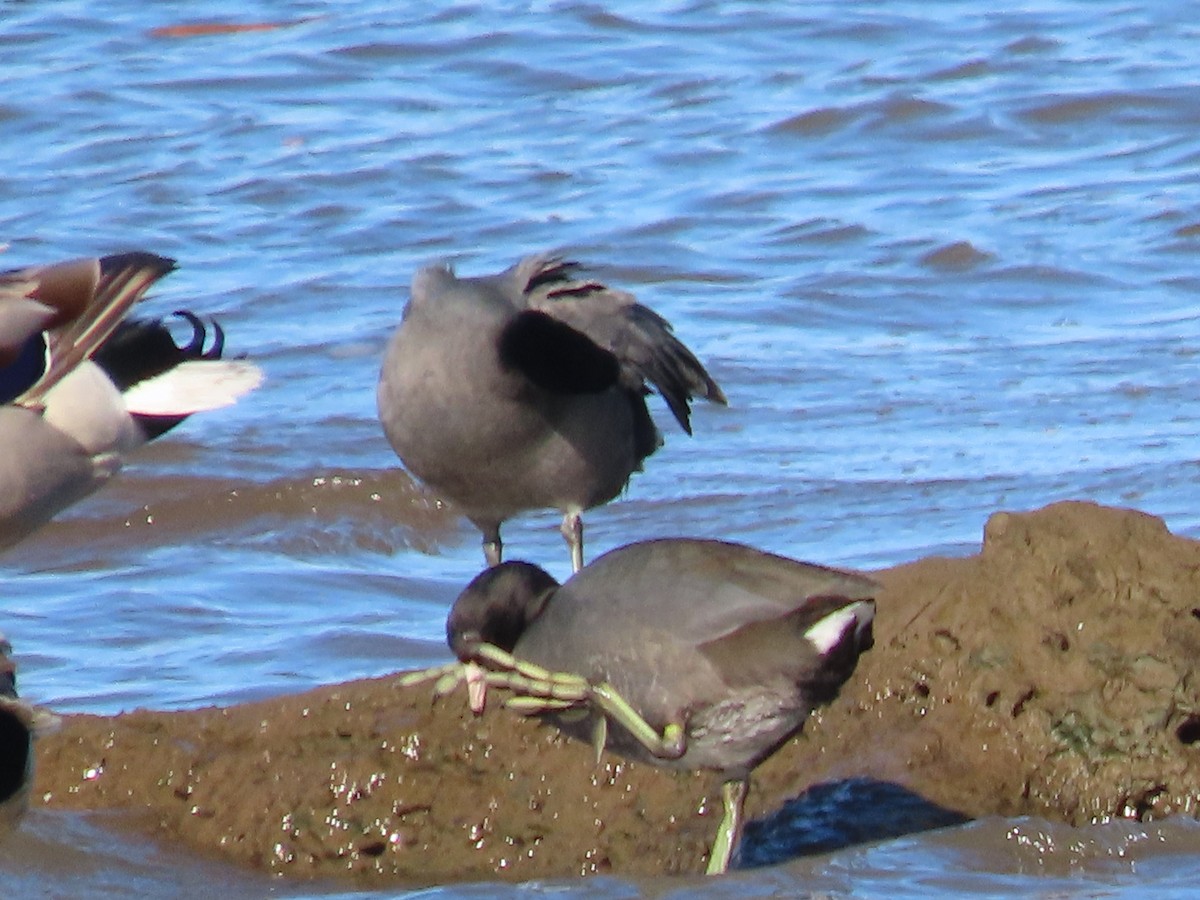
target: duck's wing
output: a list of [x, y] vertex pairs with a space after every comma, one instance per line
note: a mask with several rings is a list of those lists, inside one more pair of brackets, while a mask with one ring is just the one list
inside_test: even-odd
[[98, 258], [91, 258], [0, 273], [0, 368], [0, 392], [19, 404], [37, 408], [46, 392], [83, 361], [91, 356], [112, 335], [131, 306], [143, 296], [148, 287], [175, 268], [175, 261], [145, 252], [132, 252]]
[[599, 390], [619, 381], [632, 390], [644, 392], [648, 382], [658, 390], [682, 428], [690, 434], [690, 400], [699, 397], [725, 404], [724, 393], [689, 349], [674, 334], [669, 322], [640, 303], [630, 294], [609, 287], [596, 280], [578, 277], [578, 264], [550, 254], [526, 257], [501, 277], [518, 296], [522, 310], [515, 315], [501, 339], [502, 358], [529, 374], [536, 383], [557, 383], [579, 389]]
[[190, 340], [178, 345], [164, 320], [126, 319], [96, 353], [93, 358], [121, 393], [126, 408], [148, 440], [158, 437], [193, 413], [221, 408], [232, 404], [262, 383], [261, 369], [246, 360], [223, 360], [224, 332], [215, 320], [205, 321], [189, 311], [179, 310], [173, 314], [192, 328]]

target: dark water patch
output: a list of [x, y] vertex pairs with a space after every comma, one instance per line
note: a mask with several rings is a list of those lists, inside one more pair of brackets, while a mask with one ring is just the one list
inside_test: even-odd
[[180, 78], [167, 82], [160, 82], [153, 85], [155, 92], [166, 91], [181, 95], [214, 98], [222, 98], [228, 96], [244, 96], [256, 94], [271, 96], [286, 95], [287, 91], [295, 87], [298, 76], [295, 72], [257, 72], [218, 74]]
[[1112, 281], [1095, 272], [1042, 264], [1028, 264], [1007, 266], [989, 267], [977, 276], [983, 280], [999, 282], [1023, 282], [1061, 286], [1114, 287]]
[[1004, 48], [1006, 52], [1016, 55], [1048, 54], [1060, 48], [1062, 44], [1060, 40], [1039, 36], [1027, 36], [1008, 43]]
[[772, 134], [793, 134], [803, 136], [822, 136], [841, 130], [866, 116], [862, 110], [842, 107], [820, 107], [796, 114], [768, 126], [765, 131]]
[[583, 92], [625, 85], [625, 81], [615, 74], [611, 80], [588, 76], [581, 72], [562, 68], [540, 67], [512, 61], [502, 62], [498, 61], [479, 65], [480, 72], [489, 86], [495, 85], [497, 96], [508, 96], [511, 87], [517, 87], [532, 91], [556, 91]]
[[238, 35], [257, 34], [296, 27], [324, 17], [312, 17], [303, 19], [272, 21], [245, 21], [197, 20], [153, 27], [145, 32], [148, 37], [160, 39], [181, 39], [226, 38]]
[[876, 120], [871, 124], [885, 127], [900, 124], [904, 124], [929, 118], [950, 115], [956, 108], [949, 104], [920, 97], [900, 94], [889, 98], [881, 103], [873, 105], [872, 109]]
[[702, 205], [712, 210], [721, 212], [734, 211], [749, 213], [756, 212], [760, 213], [770, 211], [780, 200], [779, 194], [773, 190], [751, 189], [739, 189], [712, 194], [706, 197]]
[[942, 246], [923, 255], [920, 260], [921, 265], [945, 271], [961, 272], [971, 270], [987, 264], [996, 258], [993, 254], [977, 249], [968, 241], [958, 241]]
[[[356, 41], [328, 51], [330, 55], [371, 62], [394, 60], [409, 61], [427, 59], [446, 63], [453, 57], [473, 58], [512, 44], [515, 38], [512, 33], [502, 28], [480, 30], [438, 27], [444, 25], [453, 25], [454, 11], [433, 12], [431, 7], [430, 19], [411, 23], [410, 27], [403, 29], [403, 37], [378, 38], [374, 40]], [[393, 33], [395, 29], [385, 28], [384, 33]], [[419, 36], [427, 40], [413, 39]], [[456, 12], [465, 12], [465, 7]]]
[[1131, 113], [1152, 111], [1159, 112], [1170, 109], [1172, 105], [1165, 99], [1144, 94], [1115, 91], [1104, 91], [1095, 93], [1056, 97], [1031, 105], [1018, 113], [1019, 117], [1031, 123], [1040, 124], [1059, 125], [1100, 120], [1119, 120], [1129, 118]]
[[[1174, 254], [1184, 256], [1194, 256], [1200, 252], [1200, 242], [1195, 237], [1189, 236], [1186, 239], [1164, 243], [1154, 248], [1155, 251], [1166, 254]], [[1187, 282], [1180, 280], [1174, 280], [1174, 283], [1178, 284]]]
[[930, 81], [955, 81], [985, 77], [997, 73], [995, 68], [987, 59], [974, 59], [951, 66], [934, 72], [927, 76]]
[[769, 816], [747, 823], [738, 861], [739, 869], [777, 864], [799, 856], [833, 852], [849, 847], [967, 823], [971, 818], [958, 812], [941, 807], [898, 785], [867, 778], [856, 778], [838, 782], [816, 785]]
[[842, 222], [835, 219], [817, 218], [777, 229], [771, 236], [771, 243], [780, 245], [799, 244], [836, 245], [861, 241], [871, 238], [874, 233], [864, 225], [858, 223]]
[[1200, 276], [1180, 276], [1162, 280], [1162, 284], [1184, 292], [1189, 295], [1200, 294]]
[[599, 30], [632, 33], [643, 32], [647, 30], [643, 23], [636, 19], [617, 11], [588, 4], [579, 4], [576, 8], [576, 12], [582, 23], [592, 26]]
[[910, 94], [898, 93], [884, 99], [845, 107], [820, 107], [803, 112], [767, 126], [765, 130], [768, 134], [794, 134], [804, 136], [825, 136], [844, 129], [860, 121], [867, 130], [883, 130], [941, 119], [948, 119], [959, 110], [950, 104]]
[[722, 97], [726, 90], [721, 81], [713, 76], [705, 78], [695, 78], [677, 81], [651, 91], [651, 95], [670, 101], [673, 108], [682, 109], [693, 106], [701, 106], [715, 101]]
[[959, 112], [947, 119], [923, 130], [916, 138], [932, 144], [945, 144], [952, 145], [958, 142], [975, 142], [983, 140], [998, 141], [1007, 138], [1007, 128], [997, 122], [997, 118], [989, 113]]

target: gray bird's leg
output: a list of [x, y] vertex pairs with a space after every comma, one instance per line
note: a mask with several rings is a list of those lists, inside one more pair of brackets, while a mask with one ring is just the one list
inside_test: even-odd
[[573, 572], [578, 573], [584, 565], [583, 556], [583, 526], [580, 512], [572, 510], [565, 513], [560, 530], [569, 547]]
[[742, 829], [744, 802], [748, 787], [748, 778], [728, 780], [722, 784], [722, 794], [724, 806], [724, 814], [713, 843], [706, 875], [724, 874], [727, 870], [734, 851], [740, 839]]
[[489, 568], [499, 565], [502, 560], [502, 542], [500, 534], [500, 529], [498, 524], [479, 526], [483, 534], [482, 546], [486, 564]]

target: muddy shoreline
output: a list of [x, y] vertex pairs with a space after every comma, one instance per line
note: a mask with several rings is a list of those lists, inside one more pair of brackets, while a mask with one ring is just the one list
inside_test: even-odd
[[[1031, 814], [1076, 824], [1122, 816], [1144, 818], [1195, 814], [1200, 778], [1200, 543], [1170, 534], [1160, 519], [1135, 511], [1071, 501], [1028, 513], [995, 513], [985, 525], [981, 552], [963, 559], [928, 558], [873, 574], [885, 585], [878, 599], [876, 642], [834, 705], [813, 714], [804, 731], [756, 771], [746, 811], [761, 818], [814, 784], [864, 776], [900, 785], [940, 806], [970, 816]], [[711, 773], [673, 774], [607, 756], [597, 768], [590, 748], [499, 708], [473, 718], [459, 694], [432, 704], [428, 687], [400, 688], [391, 675], [225, 709], [65, 716], [59, 731], [40, 740], [33, 803], [47, 808], [120, 811], [125, 827], [254, 869], [296, 878], [336, 878], [362, 885], [419, 885], [459, 880], [548, 878], [611, 872], [631, 876], [702, 872], [720, 813], [720, 787]]]

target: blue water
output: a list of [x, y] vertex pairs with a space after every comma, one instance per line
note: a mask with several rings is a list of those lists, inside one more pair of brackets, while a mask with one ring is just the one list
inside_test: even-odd
[[[229, 703], [441, 660], [445, 606], [481, 564], [477, 533], [399, 473], [373, 413], [378, 360], [418, 265], [449, 260], [465, 275], [498, 270], [533, 250], [561, 249], [668, 317], [726, 390], [730, 408], [698, 407], [690, 440], [656, 407], [668, 443], [619, 501], [586, 516], [590, 556], [633, 539], [668, 534], [714, 535], [821, 562], [871, 568], [976, 549], [987, 514], [1083, 497], [1160, 514], [1177, 534], [1200, 535], [1197, 369], [1200, 279], [1200, 30], [1189, 4], [1031, 3], [1006, 12], [975, 3], [555, 3], [213, 2], [197, 5], [45, 0], [0, 7], [0, 265], [20, 265], [141, 247], [181, 261], [146, 304], [153, 313], [185, 307], [220, 318], [232, 349], [261, 363], [269, 381], [237, 408], [196, 417], [135, 457], [118, 482], [7, 554], [0, 626], [15, 643], [25, 694], [66, 713]], [[984, 823], [738, 875], [710, 891], [743, 898], [813, 890], [867, 896], [938, 895], [1188, 893], [1177, 875], [1199, 861], [1193, 825], [1113, 826], [1166, 836], [1128, 839], [1134, 853], [1066, 851], [1110, 838], [1039, 823]], [[116, 894], [176, 890], [50, 813], [37, 812], [17, 856], [0, 856], [0, 883], [55, 852], [59, 830]], [[510, 522], [506, 551], [567, 572], [554, 513]], [[525, 892], [671, 895], [679, 886], [610, 879], [525, 888]], [[173, 37], [154, 30], [200, 20], [281, 25], [264, 31]], [[48, 863], [36, 881], [52, 894], [86, 896], [80, 882]], [[1049, 829], [1055, 840], [1023, 845], [1012, 829]], [[219, 869], [230, 891], [250, 877]]]

